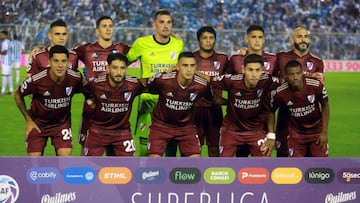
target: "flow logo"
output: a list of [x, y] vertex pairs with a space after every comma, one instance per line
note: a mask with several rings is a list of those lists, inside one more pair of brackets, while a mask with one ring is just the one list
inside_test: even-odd
[[333, 180], [335, 175], [334, 174], [333, 170], [329, 168], [309, 168], [305, 173], [305, 179], [308, 183], [317, 184], [324, 184], [331, 183]]
[[194, 184], [199, 182], [201, 178], [201, 174], [198, 168], [175, 168], [170, 172], [169, 177], [170, 181], [176, 184]]
[[19, 196], [19, 186], [15, 179], [12, 178], [12, 177], [5, 175], [0, 175], [0, 202], [3, 203], [15, 203]]
[[135, 176], [138, 183], [147, 184], [157, 184], [162, 183], [165, 181], [166, 177], [166, 173], [164, 169], [160, 168], [140, 168], [135, 171]]
[[96, 174], [94, 170], [94, 169], [86, 167], [74, 167], [72, 168], [66, 168], [63, 173], [63, 178], [66, 183], [73, 184], [89, 184], [93, 182], [96, 178]]
[[27, 181], [33, 184], [51, 184], [57, 182], [59, 178], [59, 174], [60, 174], [57, 168], [51, 167], [35, 167], [28, 169], [26, 175]]

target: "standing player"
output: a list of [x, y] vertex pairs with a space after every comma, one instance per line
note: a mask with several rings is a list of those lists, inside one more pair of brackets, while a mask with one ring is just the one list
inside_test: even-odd
[[[133, 44], [128, 54], [128, 59], [132, 62], [140, 58], [141, 64], [141, 78], [148, 78], [153, 76], [157, 73], [166, 71], [170, 67], [177, 63], [178, 55], [184, 50], [184, 44], [182, 40], [171, 35], [173, 26], [172, 23], [172, 18], [170, 12], [161, 8], [155, 13], [154, 18], [153, 27], [155, 34], [138, 38]], [[140, 95], [139, 101], [138, 114], [135, 134], [140, 144], [137, 151], [140, 156], [147, 156], [148, 128], [151, 122], [151, 113], [157, 101], [158, 96], [145, 93]], [[176, 156], [176, 146], [172, 142], [171, 147], [166, 154], [169, 156]]]
[[263, 51], [263, 49], [265, 42], [265, 35], [264, 30], [261, 26], [257, 25], [252, 25], [247, 29], [247, 33], [244, 39], [247, 45], [246, 54], [242, 55], [241, 53], [232, 55], [229, 60], [228, 66], [225, 72], [233, 74], [242, 73], [243, 67], [243, 61], [246, 55], [252, 54], [256, 54], [262, 56], [264, 60], [264, 72], [268, 74], [277, 76], [278, 72], [277, 67], [277, 58], [274, 54]]
[[[252, 25], [248, 27], [246, 36], [245, 36], [244, 40], [247, 44], [247, 50], [245, 55], [240, 54], [236, 54], [230, 57], [228, 66], [226, 72], [234, 74], [241, 73], [243, 69], [243, 61], [246, 55], [252, 54], [256, 54], [262, 56], [264, 60], [264, 72], [268, 74], [276, 76], [278, 75], [277, 64], [277, 56], [271, 53], [263, 51], [263, 49], [265, 42], [265, 35], [264, 30], [261, 26], [257, 25]], [[242, 157], [247, 157], [250, 153], [248, 146], [244, 145], [245, 146], [239, 146], [237, 153], [237, 156]], [[268, 115], [266, 111], [261, 115], [264, 125], [264, 131], [267, 132], [267, 127]]]
[[272, 132], [265, 135], [261, 113], [268, 110], [269, 106], [269, 92], [278, 86], [278, 79], [267, 74], [263, 74], [263, 58], [259, 55], [251, 54], [244, 57], [244, 64], [243, 73], [234, 75], [224, 75], [211, 78], [211, 85], [215, 88], [220, 88], [228, 91], [228, 98], [227, 113], [225, 117], [221, 128], [220, 147], [220, 157], [230, 157], [237, 156], [236, 152], [239, 145], [248, 145], [252, 156], [261, 157], [266, 157], [271, 156], [271, 152], [275, 142], [275, 136]]
[[288, 140], [289, 156], [292, 157], [304, 157], [306, 154], [315, 157], [328, 157], [328, 149], [327, 145], [328, 137], [327, 133], [328, 129], [329, 113], [328, 95], [327, 94], [324, 86], [320, 80], [304, 76], [302, 64], [295, 60], [290, 60], [285, 66], [285, 80], [287, 81], [277, 88], [276, 93], [271, 102], [273, 109], [269, 116], [269, 131], [274, 133], [275, 119], [275, 111], [279, 106], [283, 106], [288, 116], [289, 124], [289, 136]]
[[[319, 58], [310, 53], [309, 49], [310, 41], [310, 32], [303, 27], [299, 27], [294, 30], [292, 35], [290, 41], [293, 46], [292, 50], [285, 52], [280, 52], [277, 54], [278, 58], [279, 77], [281, 82], [284, 82], [285, 78], [285, 65], [291, 60], [295, 60], [299, 61], [302, 66], [303, 73], [308, 76], [323, 80], [324, 76], [324, 66], [323, 61]], [[288, 157], [287, 139], [288, 135], [288, 130], [286, 110], [284, 110], [280, 106], [278, 113], [278, 120], [276, 128], [277, 138], [276, 142], [277, 152], [277, 157]]]
[[[103, 16], [98, 18], [96, 22], [96, 28], [95, 32], [98, 37], [98, 41], [96, 42], [84, 44], [73, 49], [78, 55], [79, 59], [85, 64], [85, 68], [84, 72], [86, 81], [92, 81], [96, 77], [102, 76], [107, 74], [106, 67], [108, 65], [107, 58], [110, 53], [120, 53], [126, 55], [130, 47], [122, 43], [113, 43], [114, 26], [112, 18], [108, 16]], [[83, 107], [82, 119], [80, 129], [79, 142], [83, 148], [85, 141], [88, 130], [89, 124], [89, 117], [92, 113], [92, 111], [89, 107], [85, 101]], [[111, 149], [107, 149], [107, 154], [111, 156]], [[82, 148], [81, 153], [83, 156], [83, 150]]]
[[10, 52], [12, 60], [12, 68], [15, 69], [16, 79], [15, 78], [16, 84], [17, 85], [18, 85], [20, 80], [20, 71], [21, 55], [24, 54], [25, 54], [25, 48], [23, 43], [19, 40], [17, 35], [15, 33], [11, 42], [10, 40]]
[[[74, 94], [81, 91], [82, 85], [82, 80], [81, 73], [68, 69], [69, 57], [69, 53], [67, 47], [56, 45], [49, 50], [49, 58], [50, 68], [42, 71], [27, 78], [15, 93], [15, 101], [19, 109], [24, 116], [26, 121], [25, 130], [25, 138], [28, 156], [42, 156], [49, 136], [58, 156], [70, 156], [72, 147], [71, 118], [70, 108], [71, 106], [71, 100]], [[33, 95], [30, 110], [27, 110], [24, 97], [29, 94]]]
[[[208, 157], [219, 157], [219, 145], [220, 129], [222, 121], [223, 116], [221, 106], [211, 101], [213, 100], [206, 100], [205, 98], [201, 98], [195, 105], [194, 112], [194, 122], [197, 127], [200, 141], [201, 145], [204, 145], [204, 141], [206, 136], [206, 143], [208, 147]], [[216, 39], [216, 32], [213, 27], [206, 26], [201, 28], [197, 32], [197, 38], [199, 45], [199, 50], [195, 51], [194, 54], [196, 58], [197, 64], [197, 70], [209, 76], [218, 76], [224, 74], [224, 69], [227, 64], [228, 58], [226, 54], [220, 53], [215, 52], [214, 48]], [[221, 97], [222, 91], [218, 89], [214, 89], [214, 94]]]
[[112, 148], [114, 155], [119, 156], [135, 156], [135, 145], [132, 137], [129, 120], [133, 100], [143, 89], [144, 87], [138, 79], [126, 76], [129, 63], [127, 57], [119, 53], [110, 53], [107, 58], [107, 70], [108, 74], [97, 77], [85, 85], [84, 92], [90, 95], [91, 100], [88, 100], [90, 103], [94, 101], [95, 107], [94, 113], [91, 117], [87, 138], [85, 142], [84, 154], [88, 156], [102, 156], [108, 146]]
[[[65, 46], [67, 42], [68, 37], [67, 26], [65, 22], [60, 19], [55, 21], [50, 25], [50, 30], [48, 34], [48, 37], [51, 43], [50, 45], [41, 49], [34, 55], [32, 57], [27, 69], [27, 76], [31, 76], [32, 75], [40, 72], [45, 69], [49, 67], [49, 51], [52, 46], [57, 45]], [[68, 68], [77, 71], [78, 65], [78, 60], [77, 56], [75, 52], [69, 50], [69, 59]]]
[[196, 102], [200, 97], [211, 98], [212, 96], [209, 86], [205, 79], [198, 77], [195, 73], [197, 67], [195, 55], [191, 52], [184, 52], [179, 55], [178, 66], [178, 71], [169, 73], [159, 73], [148, 81], [148, 88], [150, 92], [159, 94], [159, 99], [152, 114], [152, 123], [150, 127], [149, 140], [148, 144], [149, 148], [148, 152], [150, 157], [158, 157], [162, 156], [166, 148], [168, 140], [174, 140], [178, 143], [181, 156], [188, 157], [200, 157], [200, 144], [197, 134], [197, 130], [192, 120], [193, 108]]
[[9, 85], [9, 94], [12, 94], [13, 92], [13, 82], [11, 64], [11, 59], [9, 50], [9, 46], [10, 42], [8, 38], [8, 32], [6, 31], [1, 31], [0, 34], [0, 39], [2, 40], [0, 54], [1, 54], [1, 58], [2, 78], [2, 86], [0, 95], [6, 94], [5, 93], [7, 85]]

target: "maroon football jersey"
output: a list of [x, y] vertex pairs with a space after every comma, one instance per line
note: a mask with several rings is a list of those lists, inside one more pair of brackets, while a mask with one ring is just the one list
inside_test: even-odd
[[50, 77], [47, 69], [31, 76], [24, 81], [20, 88], [20, 92], [22, 96], [29, 95], [33, 95], [31, 104], [30, 113], [34, 121], [40, 128], [47, 129], [63, 125], [65, 123], [71, 124], [71, 115], [70, 110], [71, 104], [71, 100], [74, 94], [82, 91], [82, 77], [79, 72], [68, 69], [64, 80], [60, 84], [56, 84]]
[[[195, 51], [194, 53], [196, 58], [197, 66], [197, 70], [209, 76], [219, 76], [224, 74], [225, 67], [227, 66], [228, 58], [226, 54], [220, 53], [216, 53], [216, 52], [211, 56], [207, 58], [204, 58], [200, 56], [200, 52], [199, 51]], [[203, 107], [211, 107], [213, 101], [209, 100], [204, 99], [206, 98], [201, 98], [197, 103], [196, 101], [196, 106]], [[217, 89], [214, 90], [214, 95], [221, 96], [221, 90]]]
[[104, 75], [108, 74], [107, 73], [106, 68], [107, 62], [107, 58], [110, 53], [120, 53], [126, 55], [130, 48], [130, 47], [122, 43], [120, 43], [112, 44], [110, 47], [106, 48], [101, 47], [99, 43], [95, 42], [96, 43], [88, 43], [77, 47], [73, 49], [78, 55], [79, 60], [80, 60], [85, 64], [86, 70], [86, 80], [88, 81], [92, 80], [96, 77]]
[[177, 72], [172, 72], [170, 73], [159, 73], [153, 77], [148, 81], [148, 87], [150, 92], [159, 94], [159, 99], [153, 111], [152, 118], [153, 122], [159, 122], [170, 127], [183, 127], [192, 124], [192, 110], [196, 101], [202, 96], [208, 99], [212, 97], [209, 85], [206, 80], [196, 75], [195, 75], [191, 84], [184, 88], [179, 85], [177, 79]]
[[304, 74], [314, 73], [317, 72], [324, 73], [324, 66], [323, 61], [319, 58], [311, 54], [310, 52], [305, 55], [301, 57], [300, 57], [292, 50], [285, 52], [280, 52], [277, 54], [278, 60], [278, 65], [279, 75], [280, 81], [283, 81], [285, 77], [285, 65], [291, 60], [295, 60], [299, 61], [302, 65], [302, 67]]
[[90, 129], [92, 129], [100, 132], [104, 132], [104, 130], [110, 131], [123, 130], [130, 130], [130, 126], [129, 119], [134, 98], [144, 89], [142, 83], [135, 78], [127, 76], [122, 85], [119, 88], [111, 87], [109, 83], [109, 79], [107, 75], [103, 75], [96, 78], [92, 81], [88, 83], [84, 88], [84, 93], [90, 96], [94, 101], [96, 106], [94, 113], [91, 118], [90, 123]]
[[[33, 56], [30, 61], [27, 68], [27, 73], [29, 73], [32, 75], [36, 74], [40, 72], [45, 69], [49, 68], [50, 67], [49, 60], [49, 46], [42, 49]], [[77, 71], [78, 67], [78, 59], [77, 55], [74, 51], [70, 50], [68, 50], [69, 52], [69, 63], [68, 68], [73, 70]]]
[[265, 111], [269, 109], [269, 92], [277, 87], [279, 83], [278, 79], [267, 74], [262, 74], [262, 75], [256, 87], [252, 89], [248, 89], [245, 85], [245, 75], [241, 74], [233, 75], [228, 74], [217, 77], [213, 77], [211, 80], [211, 85], [215, 87], [223, 89], [228, 91], [228, 98], [227, 113], [225, 117], [223, 122], [223, 126], [229, 129], [233, 129], [242, 134], [251, 134], [254, 132], [263, 130], [263, 126], [262, 121], [260, 115]]
[[[271, 75], [277, 76], [278, 73], [277, 57], [275, 54], [269, 53], [263, 51], [262, 56], [262, 57], [264, 60], [264, 72]], [[230, 57], [228, 65], [225, 71], [226, 72], [231, 74], [235, 74], [242, 73], [243, 63], [243, 61], [246, 56], [239, 54], [235, 54]]]
[[287, 82], [283, 83], [282, 85], [277, 88], [276, 93], [271, 101], [271, 105], [274, 110], [283, 105], [287, 111], [289, 119], [289, 132], [298, 134], [302, 135], [313, 134], [319, 134], [322, 130], [322, 117], [319, 104], [322, 104], [328, 101], [328, 96], [324, 86], [320, 81], [312, 78], [304, 77], [303, 82], [304, 85], [301, 91], [297, 92], [292, 91], [289, 86]]

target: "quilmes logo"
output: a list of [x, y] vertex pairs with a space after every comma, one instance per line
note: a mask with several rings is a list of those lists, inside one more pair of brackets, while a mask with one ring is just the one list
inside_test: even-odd
[[19, 186], [17, 182], [12, 177], [5, 175], [0, 175], [0, 202], [3, 203], [15, 203], [19, 196]]
[[213, 167], [206, 169], [204, 173], [204, 180], [209, 184], [230, 184], [235, 180], [236, 174], [235, 176], [235, 171], [231, 168], [218, 168]]
[[360, 184], [360, 168], [343, 168], [345, 169], [341, 169], [337, 174], [337, 175], [339, 182], [343, 183], [352, 184]]
[[175, 168], [170, 172], [169, 177], [170, 181], [176, 184], [194, 184], [199, 182], [201, 178], [201, 174], [198, 168]]
[[160, 168], [140, 168], [135, 171], [135, 176], [138, 183], [147, 184], [157, 184], [162, 183], [165, 181], [166, 177], [166, 173], [164, 169]]
[[302, 174], [301, 170], [297, 168], [293, 168], [289, 167], [290, 168], [276, 168], [272, 171], [271, 175], [272, 181], [276, 184], [298, 184], [302, 179]]
[[351, 192], [340, 192], [336, 194], [330, 193], [327, 194], [325, 198], [325, 203], [336, 203], [347, 202], [351, 201], [352, 202], [357, 199], [357, 191], [353, 191]]
[[69, 168], [66, 168], [63, 173], [63, 178], [66, 183], [73, 184], [89, 184], [93, 182], [95, 180], [96, 176], [94, 169], [87, 167], [73, 167]]
[[51, 167], [34, 167], [27, 170], [26, 175], [27, 181], [33, 184], [51, 184], [57, 182], [59, 178], [59, 174], [60, 174], [57, 168]]
[[308, 183], [317, 184], [324, 184], [331, 183], [333, 180], [335, 175], [334, 174], [333, 170], [329, 168], [310, 168], [305, 172], [304, 177], [305, 175], [305, 179]]
[[101, 169], [98, 174], [99, 180], [104, 184], [126, 184], [130, 182], [132, 178], [132, 173], [130, 169], [126, 167], [105, 167]]
[[266, 183], [269, 179], [270, 176], [268, 171], [264, 168], [242, 168], [238, 173], [238, 179], [240, 183], [245, 184], [262, 184]]
[[72, 202], [76, 201], [76, 192], [63, 193], [59, 192], [53, 195], [51, 194], [44, 194], [41, 199], [41, 203], [61, 203]]

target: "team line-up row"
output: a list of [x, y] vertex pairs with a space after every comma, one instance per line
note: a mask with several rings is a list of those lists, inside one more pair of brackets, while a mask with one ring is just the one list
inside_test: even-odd
[[[71, 99], [74, 93], [83, 92], [85, 97], [79, 140], [84, 155], [100, 156], [104, 154], [120, 156], [133, 156], [135, 152], [134, 138], [138, 139], [136, 149], [138, 155], [155, 157], [176, 155], [177, 147], [183, 157], [199, 157], [201, 145], [207, 144], [209, 157], [218, 157], [246, 156], [269, 157], [273, 149], [277, 148], [277, 156], [299, 157], [304, 156], [328, 156], [327, 137], [329, 114], [328, 98], [323, 82], [323, 61], [309, 53], [309, 31], [301, 27], [294, 30], [291, 40], [293, 46], [292, 50], [274, 55], [263, 51], [265, 40], [264, 31], [261, 26], [254, 25], [250, 26], [244, 39], [249, 47], [230, 57], [215, 51], [216, 32], [211, 26], [204, 26], [197, 31], [199, 50], [192, 52], [183, 52], [184, 43], [181, 39], [172, 34], [172, 21], [170, 13], [162, 9], [155, 13], [153, 22], [154, 34], [138, 38], [131, 47], [121, 43], [113, 43], [112, 38], [114, 31], [112, 18], [104, 16], [97, 20], [95, 31], [98, 37], [97, 42], [80, 45], [70, 51], [64, 47], [67, 37], [66, 23], [60, 19], [51, 24], [48, 36], [52, 44], [39, 50], [34, 53], [28, 69], [28, 77], [15, 93], [15, 100], [26, 121], [25, 138], [27, 142], [27, 153], [32, 156], [42, 155], [47, 139], [51, 136], [57, 155], [71, 155], [72, 137], [70, 119], [70, 109]], [[138, 114], [135, 133], [133, 138], [130, 128], [129, 118], [133, 99], [139, 94]], [[126, 76], [128, 64], [139, 59], [141, 64], [141, 79]], [[32, 104], [28, 112], [24, 100], [24, 95], [32, 95]], [[85, 64], [84, 78], [77, 70], [78, 59]], [[223, 119], [221, 105], [227, 105], [226, 114]], [[222, 97], [222, 89], [229, 93], [226, 99]]]

